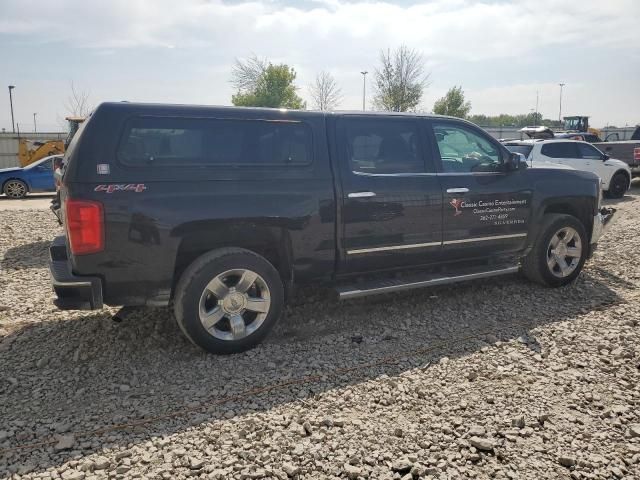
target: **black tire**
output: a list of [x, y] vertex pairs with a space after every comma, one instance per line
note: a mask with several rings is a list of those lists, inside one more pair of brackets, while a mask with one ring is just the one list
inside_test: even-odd
[[[560, 287], [573, 281], [579, 274], [582, 269], [587, 257], [589, 246], [589, 241], [583, 224], [576, 218], [570, 215], [562, 214], [548, 214], [543, 217], [539, 233], [530, 252], [524, 260], [522, 266], [522, 272], [531, 281], [550, 287]], [[553, 257], [551, 240], [564, 229], [572, 229], [579, 236], [580, 246], [580, 256], [576, 257], [576, 264], [571, 260], [572, 271], [567, 276], [562, 276], [560, 264], [556, 263], [552, 269], [549, 264], [549, 256]], [[570, 248], [575, 248], [576, 242], [572, 240], [569, 242]], [[566, 265], [566, 259], [571, 257], [564, 257]]]
[[26, 183], [18, 179], [11, 179], [6, 181], [3, 187], [3, 193], [8, 197], [14, 199], [20, 199], [26, 196], [28, 191], [28, 187]]
[[617, 172], [612, 178], [609, 185], [609, 188], [606, 193], [609, 198], [622, 198], [629, 187], [629, 180], [626, 174], [621, 172]]
[[[273, 327], [281, 315], [284, 303], [284, 291], [283, 284], [278, 272], [271, 263], [261, 256], [248, 250], [237, 248], [223, 248], [206, 253], [195, 260], [183, 273], [176, 287], [174, 303], [174, 313], [179, 326], [187, 338], [196, 345], [211, 353], [224, 354], [238, 353], [253, 347], [262, 341]], [[201, 308], [208, 301], [212, 312], [221, 308], [223, 312], [226, 304], [222, 297], [218, 297], [207, 288], [213, 280], [230, 272], [248, 271], [258, 275], [245, 294], [246, 298], [237, 302], [237, 297], [231, 298], [230, 305], [236, 308], [244, 301], [246, 306], [249, 299], [262, 301], [262, 298], [252, 298], [251, 292], [258, 296], [268, 295], [268, 311], [261, 314], [248, 309], [225, 316], [208, 330], [204, 326], [200, 316]], [[224, 339], [215, 336], [226, 335], [236, 337], [232, 325], [232, 317], [237, 318], [239, 314], [246, 326], [240, 331], [245, 332], [256, 329], [242, 338]], [[228, 285], [232, 285], [236, 279], [232, 274], [224, 278]], [[234, 286], [228, 286], [228, 292], [236, 291]], [[237, 295], [243, 295], [239, 287]], [[239, 278], [236, 286], [241, 285]]]

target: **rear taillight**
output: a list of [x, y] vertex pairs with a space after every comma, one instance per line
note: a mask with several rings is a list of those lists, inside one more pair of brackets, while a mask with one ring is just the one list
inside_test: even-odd
[[640, 147], [636, 147], [638, 148], [634, 148], [634, 161], [639, 162], [640, 162]]
[[80, 255], [95, 253], [104, 250], [104, 216], [102, 204], [98, 202], [92, 201], [72, 199], [67, 199], [65, 203], [65, 220], [71, 254]]

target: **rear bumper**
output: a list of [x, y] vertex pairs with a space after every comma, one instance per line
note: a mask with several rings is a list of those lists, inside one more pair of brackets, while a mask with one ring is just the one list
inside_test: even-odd
[[616, 209], [603, 207], [594, 217], [591, 238], [590, 244], [596, 244], [600, 238], [604, 235], [609, 228], [615, 216]]
[[65, 236], [60, 236], [55, 238], [49, 248], [50, 256], [49, 266], [52, 285], [57, 297], [53, 302], [57, 307], [64, 310], [91, 310], [103, 308], [102, 282], [99, 277], [75, 275], [72, 271], [72, 267], [67, 255]]

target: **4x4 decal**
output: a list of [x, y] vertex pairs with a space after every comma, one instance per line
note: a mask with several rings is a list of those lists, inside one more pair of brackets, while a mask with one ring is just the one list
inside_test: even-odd
[[101, 185], [97, 185], [94, 189], [95, 192], [113, 193], [117, 191], [132, 191], [138, 193], [142, 192], [147, 189], [146, 184], [110, 184], [106, 185], [102, 183]]

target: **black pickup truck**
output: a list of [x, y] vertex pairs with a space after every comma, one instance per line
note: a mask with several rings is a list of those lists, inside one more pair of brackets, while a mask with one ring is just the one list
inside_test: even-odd
[[597, 176], [569, 169], [530, 168], [484, 131], [465, 120], [437, 116], [385, 113], [331, 113], [267, 109], [116, 103], [102, 103], [82, 125], [67, 150], [60, 194], [65, 235], [55, 239], [50, 248], [50, 267], [57, 306], [63, 309], [100, 309], [104, 304], [128, 306], [172, 306], [178, 323], [188, 339], [210, 352], [227, 353], [242, 351], [258, 343], [276, 322], [294, 285], [320, 284], [333, 286], [341, 299], [520, 272], [530, 279], [555, 288], [575, 279], [615, 212], [602, 208]]

